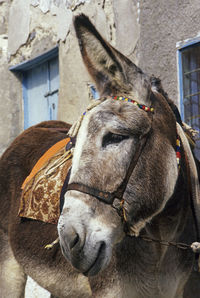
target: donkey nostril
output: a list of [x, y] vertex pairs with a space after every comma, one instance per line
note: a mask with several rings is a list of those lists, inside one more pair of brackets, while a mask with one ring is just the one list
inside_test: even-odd
[[69, 243], [69, 245], [70, 249], [73, 249], [79, 241], [79, 235], [76, 233], [74, 233], [73, 237]]

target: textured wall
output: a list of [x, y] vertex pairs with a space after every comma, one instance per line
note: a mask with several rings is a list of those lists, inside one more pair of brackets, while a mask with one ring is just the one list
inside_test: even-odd
[[0, 4], [0, 154], [7, 148], [10, 143], [20, 132], [22, 128], [22, 120], [23, 118], [21, 100], [21, 91], [22, 93], [21, 85], [18, 78], [12, 75], [8, 69], [8, 32], [8, 21], [9, 17], [10, 1], [1, 1]]
[[[89, 92], [88, 85], [91, 81], [83, 65], [72, 25], [72, 16], [82, 12], [86, 13], [93, 21], [102, 34], [123, 53], [140, 65], [143, 70], [150, 74], [154, 74], [162, 79], [164, 87], [174, 101], [178, 101], [177, 86], [177, 71], [176, 46], [177, 42], [199, 35], [200, 4], [199, 0], [89, 0], [0, 0], [0, 122], [0, 155], [10, 143], [23, 129], [23, 104], [21, 82], [21, 77], [13, 74], [8, 70], [9, 66], [20, 63], [43, 53], [58, 44], [59, 48], [60, 80], [58, 119], [64, 120], [72, 123], [85, 109], [89, 101], [88, 96]], [[48, 297], [47, 292], [37, 293], [38, 297]], [[30, 292], [26, 292], [27, 298], [32, 297]], [[26, 291], [32, 291], [29, 285]]]
[[[127, 0], [99, 1], [94, 0], [93, 1], [86, 3], [82, 6], [80, 6], [78, 10], [74, 11], [74, 15], [78, 14], [82, 12], [89, 16], [97, 28], [103, 36], [123, 53], [133, 59], [135, 59], [135, 51], [139, 36], [139, 28], [137, 22], [137, 9], [133, 1]], [[91, 80], [82, 62], [78, 45], [73, 27], [71, 25], [70, 30], [65, 43], [60, 44], [60, 88], [59, 95], [62, 102], [59, 107], [59, 119], [67, 120], [69, 122], [73, 122], [85, 109], [89, 100], [89, 87]], [[126, 20], [126, 24], [124, 27], [120, 19], [124, 17]]]
[[[58, 119], [72, 123], [85, 109], [89, 101], [89, 86], [91, 80], [83, 64], [72, 24], [72, 16], [82, 12], [90, 17], [104, 37], [126, 55], [133, 59], [137, 59], [135, 54], [139, 38], [139, 32], [137, 8], [135, 1], [124, 0], [28, 0], [0, 0], [0, 108], [0, 155], [6, 149], [11, 142], [23, 129], [23, 109], [22, 86], [21, 76], [14, 74], [9, 71], [9, 67], [31, 59], [53, 48], [54, 46], [59, 45], [59, 61], [60, 83], [59, 96]], [[39, 287], [29, 278], [26, 289], [26, 298], [45, 298], [49, 297], [49, 293]], [[127, 21], [125, 23], [121, 22], [121, 18]]]
[[200, 2], [198, 0], [164, 1], [150, 0], [113, 0], [109, 1], [97, 0], [0, 0], [0, 77], [1, 81], [0, 100], [0, 154], [23, 128], [23, 104], [20, 78], [9, 72], [8, 67], [35, 57], [59, 44], [60, 48], [60, 85], [58, 118], [72, 123], [85, 108], [88, 102], [88, 85], [91, 81], [82, 63], [72, 24], [72, 16], [81, 12], [88, 14], [100, 31], [111, 43], [137, 63], [138, 62], [141, 68], [149, 74], [154, 74], [162, 79], [164, 87], [174, 101], [178, 103], [177, 72], [177, 42], [196, 37], [199, 33]]
[[149, 74], [153, 74], [161, 78], [164, 86], [170, 97], [177, 103], [178, 101], [177, 63], [177, 55], [176, 57], [177, 50], [176, 46], [177, 42], [190, 38], [196, 37], [200, 32], [199, 24], [200, 16], [200, 0], [150, 0], [139, 0], [140, 8], [140, 33], [139, 60], [140, 67]]
[[[136, 53], [139, 37], [139, 31], [137, 7], [137, 2], [128, 0], [112, 0], [110, 1], [97, 0], [0, 0], [0, 70], [1, 88], [0, 105], [2, 108], [0, 111], [0, 155], [10, 143], [23, 129], [23, 103], [21, 83], [21, 77], [7, 71], [9, 67], [31, 59], [49, 50], [59, 44], [60, 85], [59, 96], [58, 119], [67, 121], [71, 123], [84, 111], [88, 103], [89, 88], [88, 85], [92, 82], [83, 64], [72, 24], [72, 16], [82, 12], [88, 15], [93, 21], [104, 37], [125, 54], [134, 60], [137, 60]], [[125, 18], [126, 22], [120, 20]]]

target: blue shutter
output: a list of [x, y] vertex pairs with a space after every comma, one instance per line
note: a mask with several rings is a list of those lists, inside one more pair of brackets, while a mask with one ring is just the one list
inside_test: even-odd
[[25, 129], [42, 121], [49, 120], [56, 120], [57, 118], [58, 95], [59, 83], [59, 78], [58, 57], [52, 59], [34, 67], [28, 70], [23, 73], [23, 86], [24, 108], [24, 127]]
[[58, 63], [58, 59], [56, 58], [54, 59], [49, 61], [48, 64], [48, 72], [49, 76], [48, 80], [49, 90], [48, 94], [46, 94], [48, 103], [49, 117], [50, 120], [56, 120], [57, 118], [58, 100], [58, 91], [59, 83], [58, 68], [59, 70]]

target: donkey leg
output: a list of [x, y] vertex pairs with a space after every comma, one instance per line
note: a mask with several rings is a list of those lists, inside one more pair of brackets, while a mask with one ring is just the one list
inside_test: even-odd
[[11, 250], [8, 240], [8, 236], [2, 232], [0, 230], [0, 244], [1, 242], [0, 251], [0, 297], [3, 298], [23, 298], [24, 296], [26, 280], [26, 275], [23, 271], [22, 267], [19, 265], [14, 256]]

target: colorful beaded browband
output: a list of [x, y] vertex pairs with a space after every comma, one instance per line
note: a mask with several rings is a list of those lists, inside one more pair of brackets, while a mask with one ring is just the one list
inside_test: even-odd
[[[141, 109], [145, 111], [150, 112], [148, 111], [153, 112], [154, 110], [154, 108], [150, 108], [144, 105], [140, 104], [134, 100], [127, 97], [119, 96], [110, 96], [111, 99], [124, 101], [133, 103], [133, 104], [137, 106]], [[181, 154], [180, 152], [181, 144], [179, 136], [177, 134], [176, 145], [176, 156], [178, 168], [180, 168], [180, 164]], [[86, 110], [82, 115], [81, 117], [84, 117], [86, 113]]]
[[181, 152], [180, 154], [181, 145], [180, 138], [177, 134], [176, 147], [176, 156], [178, 167], [179, 169], [180, 167]]
[[[139, 107], [139, 108], [144, 110], [148, 112], [148, 111], [152, 112], [155, 110], [152, 108], [150, 108], [144, 105], [138, 103], [134, 100], [131, 99], [127, 97], [117, 96], [112, 96], [111, 98], [115, 100], [120, 100], [130, 102]], [[180, 149], [181, 145], [179, 136], [177, 134], [176, 145], [176, 156], [178, 168], [180, 168], [180, 162], [181, 156]]]
[[[154, 108], [150, 108], [144, 105], [140, 104], [136, 101], [127, 97], [119, 96], [107, 96], [112, 99], [117, 100], [123, 101], [130, 102], [137, 106], [141, 109], [147, 112], [150, 112], [148, 111], [153, 112], [154, 110]], [[82, 115], [82, 117], [85, 116], [87, 111], [85, 111]]]
[[127, 97], [117, 96], [111, 96], [112, 99], [117, 100], [125, 101], [130, 102], [139, 107], [139, 108], [144, 110], [148, 112], [150, 112], [148, 111], [152, 112], [155, 110], [152, 108], [150, 108], [144, 105], [140, 104], [134, 100]]

